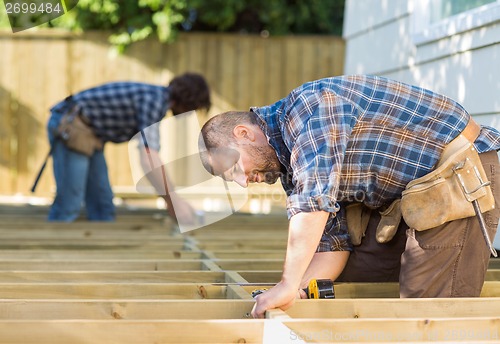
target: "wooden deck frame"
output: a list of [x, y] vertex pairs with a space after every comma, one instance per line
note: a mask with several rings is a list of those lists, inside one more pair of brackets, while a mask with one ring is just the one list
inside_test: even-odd
[[[277, 321], [276, 325], [285, 324], [282, 340], [288, 339], [290, 343], [301, 340], [309, 342], [335, 343], [346, 342], [354, 343], [371, 342], [421, 343], [426, 342], [445, 341], [453, 343], [467, 341], [478, 343], [498, 342], [499, 334], [500, 318], [482, 318], [396, 319], [368, 319], [364, 320], [354, 319], [282, 319], [278, 321], [273, 319], [259, 320], [255, 319], [241, 320], [234, 319], [214, 320], [95, 320], [8, 320], [0, 321], [0, 331], [3, 341], [14, 344], [45, 343], [49, 344], [102, 342], [123, 344], [135, 343], [261, 343], [266, 333], [266, 325], [271, 325], [270, 321]], [[276, 328], [268, 326], [270, 332]]]
[[363, 342], [376, 340], [380, 342], [427, 342], [434, 340], [453, 342], [498, 342], [500, 319], [500, 260], [491, 260], [481, 298], [465, 299], [399, 299], [398, 283], [342, 283], [335, 286], [336, 300], [299, 300], [287, 311], [275, 310], [268, 312], [266, 321], [250, 319], [249, 313], [254, 303], [250, 293], [254, 289], [271, 287], [257, 283], [276, 283], [281, 276], [286, 240], [286, 226], [281, 226], [286, 220], [281, 217], [271, 217], [264, 227], [265, 218], [248, 216], [229, 219], [199, 231], [193, 231], [182, 235], [172, 228], [171, 222], [145, 215], [138, 221], [120, 221], [115, 224], [81, 223], [64, 226], [23, 220], [21, 215], [10, 215], [8, 221], [0, 224], [0, 236], [6, 235], [0, 247], [0, 342], [19, 343], [82, 343], [86, 342], [131, 343], [143, 342], [188, 343], [262, 342], [272, 323], [281, 326], [283, 338], [295, 344], [304, 339], [308, 342], [319, 342], [340, 336], [338, 342]]

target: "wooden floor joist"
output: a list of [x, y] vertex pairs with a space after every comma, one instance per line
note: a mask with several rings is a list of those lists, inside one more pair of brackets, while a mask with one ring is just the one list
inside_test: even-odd
[[0, 322], [0, 343], [223, 343], [265, 343], [338, 342], [419, 343], [436, 342], [489, 343], [500, 342], [500, 259], [491, 260], [480, 298], [443, 299], [399, 299], [398, 283], [339, 283], [335, 285], [336, 300], [297, 300], [294, 306], [285, 311], [275, 310], [268, 312], [268, 319], [256, 320], [249, 316], [254, 303], [251, 290], [269, 287], [280, 280], [287, 239], [287, 219], [284, 211], [269, 216], [237, 214], [203, 228], [182, 234], [160, 210], [118, 208], [118, 220], [113, 223], [97, 223], [82, 221], [68, 224], [45, 222], [47, 208], [30, 206], [20, 207], [0, 206]]

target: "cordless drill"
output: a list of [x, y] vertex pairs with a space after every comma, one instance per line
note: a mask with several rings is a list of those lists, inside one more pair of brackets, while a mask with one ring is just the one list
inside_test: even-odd
[[[332, 280], [326, 279], [312, 279], [309, 283], [308, 287], [303, 289], [309, 299], [334, 299], [335, 297], [334, 288], [334, 284]], [[254, 298], [267, 290], [268, 289], [257, 289], [252, 291], [252, 297]]]

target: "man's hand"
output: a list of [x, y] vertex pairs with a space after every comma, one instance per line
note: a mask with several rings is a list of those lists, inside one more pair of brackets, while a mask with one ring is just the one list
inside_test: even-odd
[[251, 313], [254, 318], [263, 318], [266, 310], [276, 308], [280, 308], [284, 310], [290, 307], [298, 296], [300, 284], [303, 277], [314, 256], [316, 248], [319, 242], [329, 215], [327, 212], [320, 211], [308, 213], [302, 212], [292, 216], [289, 226], [289, 235], [282, 279], [276, 286], [261, 294], [256, 299], [256, 303]]
[[180, 223], [186, 225], [191, 225], [195, 224], [196, 218], [196, 213], [193, 207], [186, 201], [181, 198], [175, 193], [171, 193], [169, 198], [165, 196], [165, 200], [167, 204], [167, 213], [176, 223]]
[[299, 298], [298, 291], [292, 286], [287, 285], [283, 282], [277, 283], [277, 285], [261, 294], [256, 297], [256, 302], [253, 307], [251, 314], [253, 318], [264, 318], [266, 311], [270, 309], [279, 308], [285, 310], [292, 306], [294, 303], [296, 298]]

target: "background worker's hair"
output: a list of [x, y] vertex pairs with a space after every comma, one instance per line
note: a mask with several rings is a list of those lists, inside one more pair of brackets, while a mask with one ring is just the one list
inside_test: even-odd
[[211, 106], [210, 91], [208, 84], [202, 75], [188, 72], [173, 78], [169, 84], [171, 100], [190, 109], [190, 110], [203, 109], [209, 110]]

